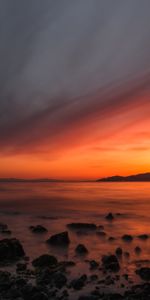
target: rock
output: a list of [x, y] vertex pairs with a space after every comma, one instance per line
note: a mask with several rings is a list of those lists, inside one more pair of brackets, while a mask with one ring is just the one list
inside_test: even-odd
[[0, 269], [0, 291], [10, 289], [10, 288], [12, 285], [12, 280], [11, 275], [10, 273], [6, 271], [1, 271]]
[[60, 289], [66, 285], [67, 281], [67, 279], [65, 275], [60, 272], [58, 272], [54, 274], [53, 277], [53, 281], [55, 285], [56, 288]]
[[146, 234], [142, 234], [137, 237], [142, 240], [146, 240], [150, 237]]
[[40, 225], [35, 225], [37, 226], [30, 226], [29, 229], [34, 233], [44, 233], [48, 231], [44, 226]]
[[67, 231], [65, 232], [59, 233], [51, 236], [47, 241], [47, 243], [55, 246], [68, 246], [70, 242], [69, 236]]
[[134, 253], [140, 254], [142, 250], [141, 249], [138, 245], [137, 247], [135, 247], [134, 251], [136, 252]]
[[95, 233], [100, 237], [106, 237], [106, 233], [102, 231], [98, 232]]
[[35, 267], [40, 268], [51, 267], [56, 266], [58, 262], [57, 261], [56, 257], [51, 255], [45, 254], [42, 255], [32, 261], [32, 265]]
[[14, 238], [10, 239], [6, 239], [0, 240], [0, 263], [9, 262], [14, 262], [14, 261], [19, 259], [25, 256], [25, 253], [23, 247], [20, 242], [20, 241]]
[[83, 275], [78, 279], [74, 279], [71, 283], [71, 285], [75, 290], [79, 290], [82, 289], [85, 284], [86, 280], [87, 280], [87, 276], [85, 274]]
[[108, 241], [112, 242], [116, 240], [116, 238], [114, 237], [110, 237], [109, 236]]
[[80, 255], [84, 255], [88, 253], [88, 251], [86, 247], [82, 244], [80, 244], [76, 247], [75, 252]]
[[115, 252], [117, 256], [122, 256], [123, 250], [122, 252], [122, 248], [118, 247]]
[[108, 213], [105, 218], [109, 221], [115, 220], [114, 219], [114, 217], [112, 213]]
[[102, 258], [102, 264], [105, 269], [113, 272], [118, 272], [120, 270], [120, 266], [117, 258], [115, 255], [104, 255]]
[[77, 299], [80, 300], [96, 300], [103, 299], [98, 296], [94, 295], [89, 295], [87, 296], [81, 296]]
[[130, 235], [126, 234], [122, 236], [122, 239], [126, 242], [131, 242], [133, 239], [134, 238]]
[[104, 230], [104, 226], [103, 225], [99, 225], [97, 228], [100, 230]]
[[130, 257], [130, 253], [126, 251], [125, 253], [124, 251], [124, 255], [127, 259], [128, 258]]
[[0, 223], [0, 232], [2, 232], [8, 229], [8, 228], [7, 224]]
[[10, 230], [6, 229], [8, 230], [3, 230], [1, 233], [8, 235], [11, 235], [12, 234], [11, 230]]
[[96, 260], [92, 260], [90, 261], [89, 262], [91, 271], [92, 270], [97, 269], [99, 265], [98, 262], [94, 261]]
[[67, 224], [67, 226], [69, 229], [76, 230], [87, 230], [91, 231], [92, 229], [92, 231], [97, 229], [97, 226], [95, 224], [91, 223], [69, 223], [71, 224]]
[[138, 274], [141, 278], [142, 280], [149, 281], [150, 279], [150, 268], [146, 267], [142, 267], [144, 268], [139, 268], [141, 269], [136, 270], [136, 274]]
[[17, 263], [17, 266], [16, 271], [19, 272], [25, 271], [27, 268], [27, 264], [25, 263]]

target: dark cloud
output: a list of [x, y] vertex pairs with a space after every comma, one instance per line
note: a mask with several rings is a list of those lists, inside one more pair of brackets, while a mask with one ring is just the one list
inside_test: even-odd
[[31, 147], [39, 148], [48, 141], [53, 144], [70, 130], [74, 131], [81, 126], [87, 126], [85, 122], [94, 122], [95, 118], [104, 119], [123, 111], [131, 106], [136, 106], [138, 102], [133, 95], [137, 95], [142, 91], [148, 91], [150, 84], [150, 42], [149, 38], [150, 18], [150, 0], [121, 0], [75, 0], [44, 0], [0, 0], [0, 37], [1, 41], [0, 50], [0, 140], [1, 151], [21, 151]]

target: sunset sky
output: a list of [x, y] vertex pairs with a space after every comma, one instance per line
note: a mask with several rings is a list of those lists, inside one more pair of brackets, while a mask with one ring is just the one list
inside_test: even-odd
[[60, 0], [26, 0], [0, 1], [0, 111], [0, 177], [22, 177], [26, 178], [43, 177], [66, 179], [92, 179], [119, 174], [125, 175], [150, 171], [150, 0], [144, 0]]

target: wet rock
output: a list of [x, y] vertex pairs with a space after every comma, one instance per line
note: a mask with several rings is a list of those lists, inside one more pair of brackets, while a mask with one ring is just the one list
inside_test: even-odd
[[84, 255], [88, 253], [88, 251], [86, 247], [82, 244], [80, 244], [76, 247], [75, 252], [79, 255]]
[[67, 231], [65, 232], [59, 233], [51, 236], [47, 241], [47, 243], [55, 246], [68, 246], [70, 242], [69, 236]]
[[114, 217], [112, 213], [108, 213], [105, 218], [109, 221], [115, 220], [114, 219]]
[[54, 274], [53, 277], [53, 281], [56, 288], [60, 289], [66, 285], [67, 281], [67, 279], [65, 275], [60, 272], [58, 272]]
[[42, 255], [32, 261], [32, 265], [37, 268], [51, 267], [56, 266], [58, 262], [57, 261], [56, 257], [51, 255], [45, 254]]
[[30, 226], [29, 229], [34, 233], [44, 233], [48, 231], [44, 226], [40, 225], [35, 225], [37, 226]]
[[25, 256], [25, 253], [23, 247], [20, 242], [20, 241], [14, 238], [12, 239], [6, 239], [0, 240], [0, 263], [8, 262], [12, 262], [21, 258]]
[[86, 282], [87, 278], [87, 277], [85, 274], [83, 275], [78, 279], [74, 279], [71, 283], [71, 285], [75, 290], [79, 290], [82, 289]]
[[126, 242], [131, 242], [133, 239], [134, 238], [130, 235], [126, 234], [122, 236], [122, 240], [124, 240]]
[[118, 247], [115, 252], [118, 257], [122, 256], [123, 250], [122, 252], [122, 248]]
[[136, 274], [138, 274], [141, 278], [142, 280], [149, 281], [150, 279], [150, 268], [146, 267], [142, 267], [144, 268], [139, 268], [141, 269], [136, 270]]
[[140, 254], [142, 250], [141, 249], [138, 245], [137, 248], [136, 246], [134, 250], [136, 254]]
[[91, 223], [69, 223], [71, 224], [67, 224], [67, 226], [69, 229], [76, 230], [91, 230], [89, 231], [93, 230], [96, 230], [97, 228], [97, 226], [95, 224]]
[[142, 234], [137, 237], [142, 240], [146, 240], [150, 237], [146, 234]]
[[115, 255], [104, 255], [102, 258], [102, 264], [104, 268], [104, 269], [108, 270], [112, 272], [118, 272], [120, 270], [120, 266], [117, 258]]

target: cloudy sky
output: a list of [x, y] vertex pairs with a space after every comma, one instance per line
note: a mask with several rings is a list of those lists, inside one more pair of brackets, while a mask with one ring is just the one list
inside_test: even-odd
[[38, 177], [42, 176], [68, 178], [86, 177], [90, 178], [117, 173], [126, 174], [134, 172], [150, 170], [150, 40], [150, 0], [144, 0], [57, 0], [0, 0], [0, 142], [0, 176]]

